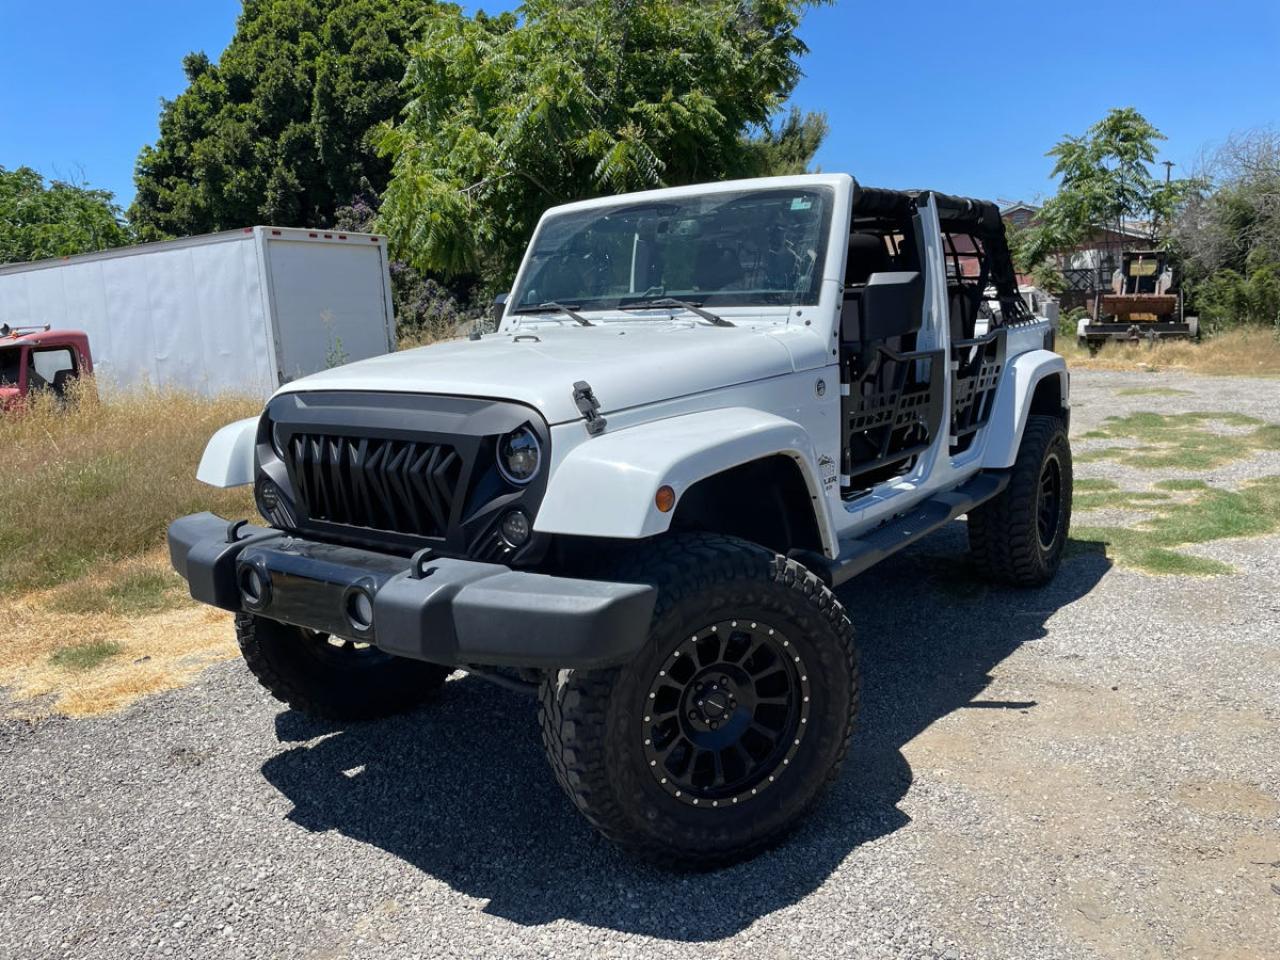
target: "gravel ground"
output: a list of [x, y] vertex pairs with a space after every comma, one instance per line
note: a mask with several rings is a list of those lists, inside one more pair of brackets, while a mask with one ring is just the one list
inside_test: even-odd
[[[1100, 550], [1080, 549], [1049, 588], [1025, 593], [984, 587], [958, 573], [964, 526], [956, 524], [844, 589], [862, 645], [866, 703], [851, 759], [827, 800], [790, 842], [750, 863], [712, 874], [674, 877], [626, 860], [593, 835], [561, 796], [541, 755], [531, 701], [473, 678], [454, 681], [429, 709], [391, 721], [333, 729], [280, 710], [235, 662], [210, 669], [194, 684], [100, 719], [0, 722], [0, 957], [542, 957], [1277, 958], [1280, 952], [1280, 537], [1204, 545], [1198, 552], [1237, 565], [1240, 575], [1211, 579], [1154, 578], [1112, 567]], [[1088, 372], [1074, 376], [1077, 433], [1114, 411], [1228, 409], [1280, 421], [1280, 382]], [[1189, 395], [1116, 397], [1116, 389], [1155, 385], [1190, 391]], [[1230, 467], [1230, 477], [1278, 472], [1263, 459]], [[1115, 465], [1095, 463], [1080, 473], [1107, 477]]]

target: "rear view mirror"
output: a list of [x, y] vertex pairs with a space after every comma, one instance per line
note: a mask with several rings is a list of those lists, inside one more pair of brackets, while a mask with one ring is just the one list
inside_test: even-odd
[[918, 331], [921, 325], [923, 304], [923, 278], [918, 271], [902, 272], [877, 272], [870, 275], [865, 285], [847, 292], [841, 318], [842, 340], [866, 342], [905, 336]]

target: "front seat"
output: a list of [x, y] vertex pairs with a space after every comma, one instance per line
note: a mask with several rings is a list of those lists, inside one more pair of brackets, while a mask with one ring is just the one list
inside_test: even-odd
[[889, 264], [889, 257], [883, 237], [868, 233], [853, 233], [849, 236], [844, 285], [843, 298], [845, 302], [841, 315], [841, 340], [847, 342], [856, 342], [862, 338], [860, 319], [861, 288], [865, 286], [872, 274], [886, 270]]
[[889, 257], [884, 238], [876, 234], [862, 233], [853, 233], [849, 236], [845, 278], [844, 283], [845, 287], [865, 284], [873, 273], [886, 270], [889, 265]]

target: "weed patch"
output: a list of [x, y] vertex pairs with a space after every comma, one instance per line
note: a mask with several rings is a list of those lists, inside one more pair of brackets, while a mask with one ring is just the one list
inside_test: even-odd
[[1163, 396], [1167, 397], [1192, 395], [1190, 391], [1161, 387], [1140, 387], [1120, 389], [1116, 392], [1118, 396]]
[[1093, 492], [1075, 492], [1073, 499], [1073, 507], [1078, 510], [1117, 509], [1142, 509], [1152, 504], [1170, 500], [1169, 494], [1155, 491], [1131, 491], [1118, 489]]
[[1159, 489], [1173, 491], [1196, 491], [1209, 489], [1209, 485], [1204, 480], [1193, 478], [1170, 478], [1154, 482], [1154, 486]]
[[58, 649], [50, 656], [49, 661], [52, 666], [67, 670], [78, 671], [87, 671], [99, 666], [121, 653], [123, 648], [117, 642], [106, 640], [96, 640], [87, 642], [69, 645]]
[[48, 605], [50, 609], [67, 614], [85, 614], [103, 612], [116, 616], [128, 617], [148, 615], [179, 606], [185, 602], [186, 596], [181, 580], [165, 567], [133, 562], [123, 565], [123, 569], [114, 571], [107, 577], [85, 578], [59, 587], [50, 598]]
[[1234, 412], [1195, 412], [1179, 414], [1139, 413], [1107, 418], [1099, 429], [1085, 434], [1086, 439], [1116, 441], [1116, 445], [1082, 451], [1074, 458], [1080, 462], [1110, 461], [1143, 469], [1181, 468], [1186, 469], [1207, 469], [1249, 456], [1257, 450], [1280, 450], [1280, 426]]
[[[1173, 489], [1188, 493], [1189, 497], [1178, 500], [1162, 493], [1137, 499], [1141, 493], [1116, 490], [1088, 492], [1075, 498], [1076, 507], [1081, 510], [1098, 509], [1099, 505], [1087, 498], [1128, 497], [1127, 506], [1139, 505], [1154, 515], [1129, 527], [1074, 526], [1073, 537], [1105, 543], [1109, 557], [1118, 563], [1156, 574], [1210, 575], [1231, 573], [1234, 569], [1225, 563], [1184, 553], [1177, 548], [1228, 538], [1260, 536], [1280, 530], [1280, 475], [1248, 482], [1239, 492], [1213, 488], [1197, 480], [1197, 486], [1182, 485]], [[1100, 506], [1117, 505], [1108, 501]]]

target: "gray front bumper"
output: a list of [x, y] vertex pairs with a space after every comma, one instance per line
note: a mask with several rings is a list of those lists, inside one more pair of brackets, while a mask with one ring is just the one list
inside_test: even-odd
[[[231, 611], [244, 611], [306, 628], [368, 642], [391, 654], [448, 665], [499, 665], [548, 669], [601, 667], [628, 661], [646, 642], [656, 591], [649, 585], [576, 579], [514, 570], [502, 565], [460, 559], [430, 558], [415, 564], [407, 558], [291, 537], [278, 530], [230, 522], [209, 512], [174, 520], [168, 532], [171, 561], [196, 600]], [[361, 591], [372, 600], [372, 622], [363, 629], [351, 620], [352, 595]], [[243, 586], [251, 569], [265, 587], [256, 601], [245, 594]]]

